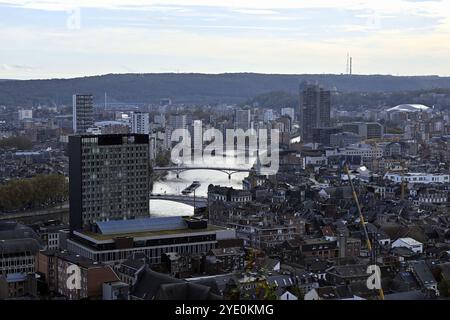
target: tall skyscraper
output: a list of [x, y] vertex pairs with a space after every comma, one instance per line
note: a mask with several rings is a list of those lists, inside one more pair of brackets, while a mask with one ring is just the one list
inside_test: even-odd
[[73, 95], [73, 132], [76, 134], [80, 134], [85, 133], [88, 128], [92, 127], [94, 123], [93, 106], [93, 95], [90, 94], [84, 95], [75, 94], [77, 95]]
[[70, 224], [71, 230], [84, 229], [89, 229], [92, 224], [99, 221], [130, 219], [137, 217], [149, 216], [149, 136], [141, 134], [112, 134], [110, 135], [78, 135], [69, 137], [70, 215]]
[[303, 142], [313, 142], [313, 128], [330, 127], [331, 123], [330, 119], [331, 97], [330, 91], [326, 90], [321, 86], [312, 84], [305, 83], [301, 85], [300, 104], [300, 110], [302, 137]]
[[238, 129], [242, 129], [246, 130], [250, 128], [251, 120], [251, 111], [248, 109], [236, 109], [235, 112], [235, 128]]
[[132, 133], [143, 134], [149, 134], [149, 113], [137, 112], [132, 114], [131, 121]]

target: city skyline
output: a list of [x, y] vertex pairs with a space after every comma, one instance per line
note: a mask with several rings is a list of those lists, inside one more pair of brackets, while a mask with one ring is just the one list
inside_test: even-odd
[[127, 1], [63, 1], [50, 0], [22, 1], [2, 0], [0, 4], [0, 41], [7, 44], [0, 54], [0, 79], [66, 78], [113, 73], [135, 73], [196, 72], [205, 73], [246, 72], [295, 74], [346, 73], [347, 52], [353, 57], [353, 74], [431, 75], [450, 76], [450, 45], [447, 40], [450, 33], [450, 1], [417, 1], [405, 0], [364, 2], [352, 0], [336, 3], [332, 1], [248, 1], [241, 3], [237, 1], [170, 0], [162, 2], [137, 0]]

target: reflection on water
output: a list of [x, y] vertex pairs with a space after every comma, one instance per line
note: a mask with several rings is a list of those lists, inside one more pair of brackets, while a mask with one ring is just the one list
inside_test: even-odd
[[[242, 189], [242, 180], [248, 176], [249, 172], [240, 172], [232, 174], [230, 179], [228, 179], [228, 174], [219, 171], [211, 170], [188, 170], [180, 173], [178, 179], [175, 172], [168, 172], [164, 181], [158, 181], [154, 183], [152, 193], [157, 194], [181, 195], [181, 191], [187, 187], [195, 180], [199, 181], [201, 185], [195, 192], [196, 196], [207, 197], [208, 184], [213, 184], [232, 187], [238, 189]], [[193, 215], [193, 207], [185, 204], [162, 200], [150, 200], [150, 207], [151, 215], [156, 216], [189, 215]], [[251, 168], [256, 158], [251, 158], [244, 166], [237, 161], [229, 158], [225, 159], [214, 157], [205, 157], [202, 164], [194, 164], [190, 166], [222, 167], [233, 168]]]

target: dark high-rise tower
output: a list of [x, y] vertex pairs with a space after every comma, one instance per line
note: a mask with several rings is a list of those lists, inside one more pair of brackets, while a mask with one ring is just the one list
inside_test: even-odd
[[85, 133], [88, 128], [92, 127], [94, 123], [93, 106], [93, 95], [89, 94], [85, 95], [81, 95], [77, 94], [78, 95], [73, 95], [73, 132], [76, 134], [81, 134]]
[[330, 119], [331, 95], [330, 91], [326, 90], [322, 87], [314, 84], [303, 83], [300, 87], [300, 109], [302, 140], [304, 142], [313, 142], [313, 132], [315, 128], [330, 127], [331, 122]]
[[84, 228], [88, 229], [94, 222], [110, 220], [132, 219], [138, 217], [149, 216], [149, 136], [144, 134], [113, 134], [109, 135], [77, 135], [69, 137], [69, 165], [70, 207], [70, 225], [72, 230]]

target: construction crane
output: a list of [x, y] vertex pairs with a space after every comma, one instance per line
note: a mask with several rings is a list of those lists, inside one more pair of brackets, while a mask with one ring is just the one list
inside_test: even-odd
[[[363, 229], [367, 247], [369, 251], [370, 257], [372, 258], [374, 257], [374, 253], [371, 241], [368, 232], [364, 218], [362, 212], [358, 197], [355, 190], [348, 166], [349, 165], [345, 164], [345, 169], [352, 191], [352, 195], [357, 207], [361, 225]], [[384, 300], [384, 292], [380, 285], [379, 294], [380, 300]], [[373, 262], [376, 263], [376, 261]]]

